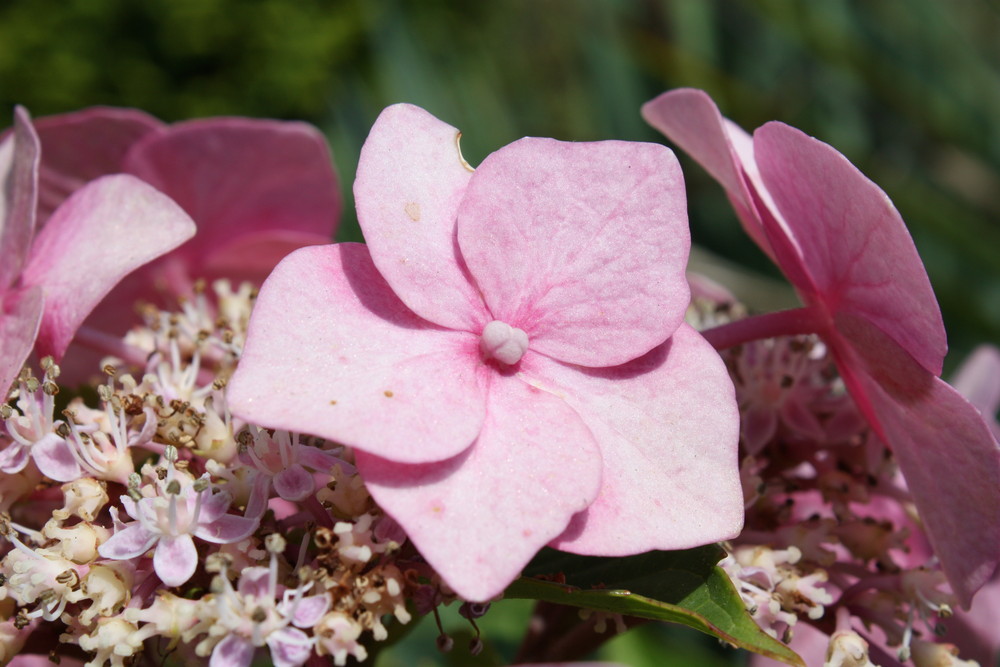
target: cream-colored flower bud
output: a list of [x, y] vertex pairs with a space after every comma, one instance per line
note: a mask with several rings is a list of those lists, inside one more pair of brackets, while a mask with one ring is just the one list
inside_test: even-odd
[[89, 563], [99, 558], [97, 550], [98, 546], [109, 537], [108, 529], [85, 522], [80, 523], [68, 528], [62, 528], [59, 522], [54, 519], [47, 522], [41, 533], [47, 538], [58, 543], [53, 547], [59, 555], [78, 564], [84, 564]]
[[63, 508], [53, 512], [53, 517], [61, 521], [65, 520], [72, 516], [76, 516], [86, 521], [93, 521], [109, 499], [104, 483], [92, 478], [83, 478], [62, 485], [65, 500]]
[[109, 616], [119, 612], [130, 600], [133, 578], [131, 570], [124, 564], [120, 562], [109, 562], [92, 566], [82, 582], [82, 588], [83, 598], [92, 600], [93, 604], [79, 616], [84, 625], [88, 625], [98, 616]]

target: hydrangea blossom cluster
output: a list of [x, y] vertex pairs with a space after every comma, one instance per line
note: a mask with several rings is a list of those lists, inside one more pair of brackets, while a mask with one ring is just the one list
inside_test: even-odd
[[[461, 156], [458, 131], [415, 106], [395, 105], [378, 117], [362, 151], [353, 191], [366, 244], [329, 244], [341, 209], [336, 180], [322, 136], [304, 124], [229, 118], [166, 125], [138, 111], [102, 108], [32, 121], [21, 108], [0, 144], [0, 660], [34, 654], [111, 666], [172, 654], [184, 664], [243, 667], [263, 658], [283, 667], [365, 661], [401, 625], [455, 601], [476, 634], [468, 650], [484, 649], [476, 622], [542, 547], [604, 558], [723, 542], [729, 554], [720, 564], [751, 619], [814, 665], [993, 665], [998, 655], [1000, 524], [1000, 352], [984, 346], [948, 384], [939, 378], [947, 345], [938, 305], [902, 219], [882, 192], [830, 147], [778, 122], [749, 135], [724, 119], [704, 92], [680, 89], [646, 104], [642, 114], [719, 179], [748, 235], [776, 262], [803, 299], [802, 309], [753, 315], [721, 286], [686, 271], [690, 245], [682, 176], [672, 152], [660, 145], [612, 141], [579, 144], [530, 137], [501, 148], [474, 169]], [[621, 615], [585, 610], [579, 630], [627, 629]], [[529, 646], [565, 645], [536, 626]], [[437, 647], [451, 651], [453, 641], [441, 630]]]
[[[959, 379], [967, 398], [938, 378], [946, 348], [943, 325], [927, 276], [901, 219], [884, 193], [831, 147], [781, 123], [768, 123], [751, 136], [723, 117], [705, 92], [681, 89], [663, 94], [642, 108], [646, 119], [695, 157], [722, 184], [749, 236], [777, 263], [801, 296], [805, 308], [713, 323], [704, 335], [724, 352], [736, 385], [742, 413], [743, 474], [748, 506], [747, 525], [725, 566], [761, 625], [789, 640], [798, 619], [810, 620], [831, 637], [825, 664], [869, 664], [869, 647], [878, 664], [959, 664], [956, 651], [932, 648], [957, 608], [969, 608], [975, 592], [991, 579], [1000, 556], [1000, 450], [995, 433], [983, 417], [996, 414], [999, 390], [989, 372], [994, 356], [983, 351]], [[700, 311], [744, 313], [716, 294], [702, 297]], [[996, 647], [972, 640], [967, 646], [987, 663], [996, 660]], [[842, 657], [864, 646], [863, 659]], [[962, 640], [968, 629], [957, 626], [951, 634]]]

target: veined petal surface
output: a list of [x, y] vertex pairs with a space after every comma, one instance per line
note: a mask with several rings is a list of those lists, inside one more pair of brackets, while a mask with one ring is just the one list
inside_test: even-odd
[[37, 336], [42, 317], [44, 298], [41, 288], [32, 287], [24, 289], [14, 289], [4, 292], [0, 290], [0, 401], [4, 401], [11, 386], [31, 352]]
[[485, 414], [485, 387], [476, 335], [442, 329], [418, 317], [401, 302], [375, 268], [367, 248], [359, 243], [303, 248], [282, 261], [265, 283], [258, 298], [241, 362], [228, 387], [228, 401], [234, 414], [263, 426], [319, 435], [398, 462], [416, 463], [446, 459], [466, 449], [478, 436]]
[[860, 407], [871, 406], [867, 415], [875, 429], [894, 453], [946, 576], [963, 606], [968, 607], [974, 592], [991, 577], [1000, 555], [1000, 448], [979, 411], [955, 390], [921, 366], [879, 328], [860, 316], [840, 315], [837, 325], [852, 344], [848, 351], [834, 349], [836, 354], [850, 354], [853, 358], [837, 362], [839, 366], [849, 365], [858, 372], [845, 378]]
[[60, 357], [84, 319], [112, 288], [131, 271], [181, 244], [195, 233], [194, 223], [173, 201], [150, 186], [129, 175], [113, 175], [97, 179], [76, 192], [59, 207], [36, 237], [22, 277], [24, 285], [39, 285], [45, 292], [45, 308], [37, 343], [39, 353]]
[[869, 319], [906, 350], [928, 371], [940, 375], [947, 344], [940, 311], [923, 264], [901, 217], [885, 193], [832, 147], [782, 123], [770, 122], [754, 133], [754, 150], [761, 178], [799, 247], [805, 268], [816, 288], [812, 301], [824, 304], [831, 313], [843, 310]]
[[459, 205], [473, 172], [462, 157], [458, 143], [461, 132], [418, 107], [401, 104], [386, 108], [376, 121], [361, 151], [354, 190], [359, 222], [374, 262], [379, 271], [401, 300], [418, 315], [441, 326], [478, 334], [489, 320], [480, 293], [470, 281], [456, 244], [455, 225]]
[[588, 509], [576, 516], [566, 532], [551, 544], [561, 550], [590, 555], [626, 555], [654, 549], [675, 550], [736, 537], [743, 525], [744, 505], [738, 470], [739, 417], [732, 382], [717, 352], [696, 332], [684, 323], [667, 342], [637, 360], [618, 367], [597, 369], [575, 367], [540, 358], [523, 372], [527, 380], [563, 397], [592, 431], [603, 455], [604, 474], [600, 494]]
[[615, 141], [573, 143], [526, 137], [488, 156], [473, 175], [458, 213], [458, 239], [462, 254], [492, 314], [492, 318], [526, 331], [532, 349], [565, 362], [591, 366], [614, 366], [636, 358], [663, 342], [681, 324], [690, 296], [685, 272], [690, 246], [683, 180], [676, 157], [662, 145]]
[[455, 458], [430, 465], [417, 466], [396, 464], [359, 452], [356, 457], [359, 470], [372, 496], [387, 513], [400, 523], [419, 550], [455, 591], [467, 600], [486, 601], [502, 591], [541, 547], [563, 532], [573, 515], [587, 507], [595, 498], [601, 481], [601, 456], [589, 430], [570, 407], [558, 397], [526, 384], [516, 376], [495, 375], [491, 380], [487, 416], [478, 440], [472, 447]]
[[26, 110], [19, 106], [15, 108], [13, 131], [0, 144], [0, 292], [13, 286], [25, 264], [35, 229], [35, 204], [37, 196], [40, 149], [39, 140]]
[[39, 118], [35, 123], [41, 143], [43, 158], [40, 169], [38, 210], [39, 224], [43, 225], [50, 215], [68, 196], [88, 182], [102, 176], [122, 172], [125, 156], [133, 145], [148, 134], [165, 131], [166, 125], [154, 117], [135, 109], [104, 107], [94, 107], [83, 110]]
[[682, 88], [665, 92], [642, 106], [642, 116], [652, 126], [661, 132], [702, 166], [724, 189], [749, 236], [766, 252], [770, 251], [744, 177], [746, 164], [752, 164], [752, 152], [748, 162], [745, 148], [750, 138], [744, 131], [725, 119], [710, 96], [702, 90]]
[[150, 135], [135, 145], [126, 157], [125, 170], [153, 185], [174, 199], [198, 224], [198, 237], [181, 251], [184, 256], [195, 261], [242, 235], [264, 231], [294, 231], [311, 234], [317, 243], [331, 241], [340, 215], [341, 199], [327, 144], [321, 133], [306, 123], [234, 118], [215, 118], [174, 124], [167, 132]]

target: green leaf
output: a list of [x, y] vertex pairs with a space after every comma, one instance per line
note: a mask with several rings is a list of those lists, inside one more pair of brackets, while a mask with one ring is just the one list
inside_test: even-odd
[[607, 558], [582, 556], [546, 549], [525, 569], [525, 576], [514, 582], [505, 593], [505, 597], [537, 600], [685, 625], [718, 638], [735, 646], [793, 665], [804, 667], [804, 662], [794, 651], [766, 633], [753, 621], [729, 578], [716, 564], [724, 553], [716, 544], [685, 551], [651, 552], [623, 558]]

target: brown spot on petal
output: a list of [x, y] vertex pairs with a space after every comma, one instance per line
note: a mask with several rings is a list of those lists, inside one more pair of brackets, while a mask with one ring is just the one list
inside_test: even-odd
[[394, 394], [391, 390], [387, 390], [383, 392], [385, 396], [390, 398], [394, 396]]
[[336, 405], [337, 403], [337, 401], [335, 400], [330, 400], [329, 403], [331, 405]]
[[420, 221], [421, 213], [420, 205], [415, 202], [409, 202], [404, 206], [404, 210], [407, 215], [412, 221], [416, 222]]

